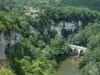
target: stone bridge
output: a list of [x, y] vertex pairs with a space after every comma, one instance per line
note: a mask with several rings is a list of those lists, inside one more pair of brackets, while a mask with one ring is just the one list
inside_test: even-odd
[[79, 56], [86, 52], [87, 48], [80, 46], [73, 45], [69, 45], [70, 49], [71, 47], [72, 53], [79, 55]]

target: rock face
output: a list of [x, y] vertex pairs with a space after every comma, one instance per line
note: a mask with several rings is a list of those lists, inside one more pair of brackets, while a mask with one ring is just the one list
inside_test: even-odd
[[17, 33], [19, 32], [12, 31], [11, 30], [10, 35], [4, 35], [4, 33], [1, 33], [0, 36], [0, 60], [5, 59], [6, 59], [5, 53], [5, 49], [7, 44], [11, 44], [9, 45], [12, 46], [21, 40], [22, 37], [21, 34]]
[[32, 8], [34, 7], [29, 7], [25, 6], [24, 9], [25, 7], [25, 15], [31, 17], [35, 18], [36, 17], [39, 15], [37, 13], [41, 11], [38, 9]]
[[4, 38], [4, 35], [2, 33], [0, 36], [0, 59], [5, 59], [6, 58], [5, 55], [6, 41]]
[[[74, 31], [76, 27], [76, 22], [68, 22], [64, 21], [63, 23], [63, 21], [59, 22], [56, 26], [55, 24], [52, 20], [51, 25], [51, 30], [56, 30], [58, 35], [61, 35], [62, 33], [62, 29], [64, 29], [68, 31], [71, 31], [69, 30]], [[81, 26], [82, 24], [82, 22], [80, 20], [78, 23], [78, 26]]]
[[32, 34], [36, 32], [35, 28], [33, 28], [30, 24], [29, 29], [29, 34]]

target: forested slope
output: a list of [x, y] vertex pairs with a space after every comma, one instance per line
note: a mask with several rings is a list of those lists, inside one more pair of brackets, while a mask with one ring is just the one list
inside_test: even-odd
[[100, 0], [60, 0], [59, 5], [62, 6], [76, 6], [87, 7], [91, 9], [98, 10], [100, 10]]
[[38, 1], [34, 0], [1, 0], [0, 3], [0, 8], [8, 10], [15, 9], [13, 10], [18, 9], [23, 9], [23, 6], [30, 6], [43, 8], [44, 7], [53, 7], [53, 6], [57, 7], [61, 6], [59, 7], [66, 6], [74, 6], [78, 7], [78, 6], [82, 7], [86, 7], [94, 10], [100, 10], [100, 0], [36, 0]]

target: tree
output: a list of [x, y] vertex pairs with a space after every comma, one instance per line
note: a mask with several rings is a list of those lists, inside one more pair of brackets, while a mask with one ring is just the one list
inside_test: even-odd
[[97, 47], [100, 47], [100, 35], [98, 34], [99, 35], [94, 35], [90, 37], [89, 42], [87, 45], [88, 45], [89, 49], [93, 50]]
[[3, 69], [5, 70], [0, 70], [0, 75], [14, 75], [14, 74], [11, 70], [7, 69]]
[[0, 32], [5, 30], [6, 29], [5, 25], [3, 25], [0, 21]]

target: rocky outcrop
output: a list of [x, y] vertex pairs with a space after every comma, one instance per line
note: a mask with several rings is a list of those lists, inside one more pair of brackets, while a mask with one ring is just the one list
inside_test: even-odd
[[25, 11], [25, 15], [31, 17], [35, 18], [36, 17], [39, 15], [37, 13], [41, 11], [38, 9], [36, 9], [32, 7], [24, 6]]
[[82, 23], [81, 21], [78, 21], [78, 23], [71, 21], [73, 22], [70, 22], [62, 21], [56, 24], [52, 21], [51, 22], [51, 30], [56, 30], [58, 35], [61, 35], [62, 33], [62, 29], [65, 29], [67, 31], [74, 31], [76, 27], [77, 24], [79, 27], [83, 24]]
[[36, 29], [30, 25], [29, 28], [29, 34], [32, 34], [36, 32]]
[[15, 44], [21, 40], [22, 38], [21, 34], [15, 31], [10, 31], [10, 35], [6, 34], [6, 35], [2, 32], [0, 35], [0, 59], [6, 59], [5, 53], [5, 49], [8, 43], [10, 46], [16, 45]]

